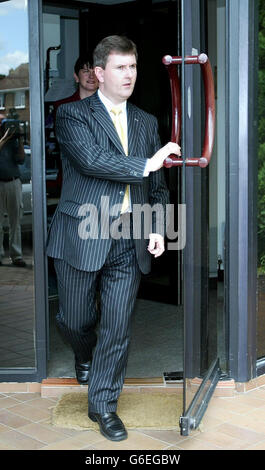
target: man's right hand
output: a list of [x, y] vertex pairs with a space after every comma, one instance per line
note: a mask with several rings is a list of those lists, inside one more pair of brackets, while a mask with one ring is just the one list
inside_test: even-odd
[[148, 159], [146, 167], [146, 171], [151, 172], [153, 172], [159, 170], [163, 165], [164, 160], [171, 154], [174, 154], [178, 156], [181, 156], [181, 150], [180, 146], [176, 143], [172, 142], [169, 142], [163, 147], [154, 154], [152, 158]]

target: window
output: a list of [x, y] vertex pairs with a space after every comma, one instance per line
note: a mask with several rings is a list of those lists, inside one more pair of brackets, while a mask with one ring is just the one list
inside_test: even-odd
[[4, 93], [0, 93], [0, 109], [5, 109], [5, 97]]
[[17, 91], [15, 92], [14, 103], [14, 107], [17, 108], [25, 108], [25, 91]]

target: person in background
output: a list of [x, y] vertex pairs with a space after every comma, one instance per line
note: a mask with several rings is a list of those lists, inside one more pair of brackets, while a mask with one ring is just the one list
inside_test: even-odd
[[[98, 81], [95, 75], [92, 65], [92, 59], [87, 52], [79, 57], [76, 61], [74, 68], [74, 79], [76, 83], [77, 87], [76, 91], [71, 95], [65, 98], [58, 100], [53, 103], [53, 110], [49, 116], [51, 121], [48, 125], [54, 128], [54, 132], [56, 132], [56, 115], [58, 107], [63, 104], [66, 103], [78, 101], [86, 98], [90, 96], [95, 93], [98, 88]], [[61, 159], [57, 160], [58, 170], [58, 174], [55, 183], [52, 184], [56, 186], [57, 192], [60, 192], [62, 184], [62, 174]], [[49, 154], [49, 148], [48, 141], [46, 141], [47, 150]], [[55, 144], [53, 142], [51, 147], [53, 150], [54, 146], [59, 144]]]
[[19, 132], [19, 128], [5, 127], [5, 124], [13, 124], [7, 121], [5, 114], [0, 114], [0, 265], [2, 265], [2, 260], [4, 256], [4, 248], [3, 244], [4, 236], [4, 232], [3, 227], [5, 214], [8, 214], [9, 224], [9, 255], [14, 266], [21, 267], [27, 267], [22, 255], [21, 228], [21, 218], [23, 205], [22, 202], [22, 184], [20, 178], [19, 164], [23, 164], [25, 157], [23, 139]]
[[74, 67], [74, 79], [77, 85], [77, 89], [74, 94], [70, 96], [63, 99], [59, 100], [54, 103], [54, 117], [56, 121], [56, 113], [58, 108], [61, 104], [81, 100], [90, 96], [95, 93], [98, 88], [98, 81], [95, 75], [92, 64], [92, 60], [89, 56], [89, 54], [82, 54], [77, 60]]

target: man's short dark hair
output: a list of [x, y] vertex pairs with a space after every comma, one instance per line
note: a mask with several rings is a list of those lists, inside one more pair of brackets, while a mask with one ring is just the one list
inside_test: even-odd
[[93, 67], [97, 66], [101, 67], [105, 69], [108, 58], [111, 53], [127, 54], [131, 55], [135, 55], [137, 61], [138, 54], [136, 46], [133, 41], [124, 36], [113, 35], [104, 38], [99, 42], [94, 51], [93, 56]]
[[78, 76], [79, 71], [85, 67], [83, 66], [87, 66], [89, 68], [93, 68], [93, 60], [92, 55], [88, 53], [83, 53], [85, 54], [80, 55], [77, 60], [74, 67], [74, 71]]

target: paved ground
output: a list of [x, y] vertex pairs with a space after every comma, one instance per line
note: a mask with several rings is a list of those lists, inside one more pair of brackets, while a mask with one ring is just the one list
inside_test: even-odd
[[107, 440], [98, 432], [92, 431], [80, 431], [58, 428], [51, 424], [51, 412], [58, 398], [41, 398], [40, 393], [0, 393], [0, 450], [116, 450], [120, 449], [139, 450], [242, 450], [265, 450], [265, 386], [257, 389], [244, 394], [238, 394], [230, 398], [213, 397], [207, 411], [200, 428], [187, 437], [181, 437], [179, 431], [164, 431], [157, 429], [151, 431], [142, 429], [130, 430], [128, 439], [119, 443], [115, 443]]

